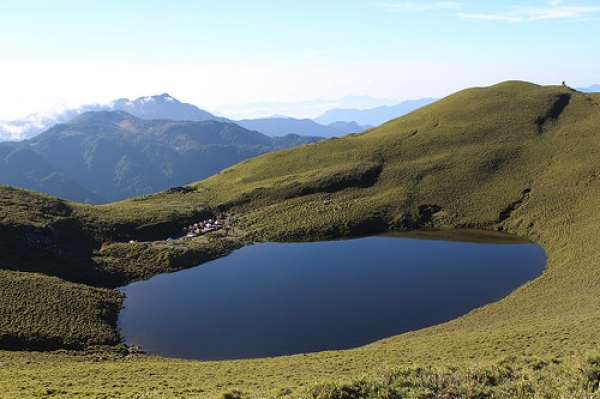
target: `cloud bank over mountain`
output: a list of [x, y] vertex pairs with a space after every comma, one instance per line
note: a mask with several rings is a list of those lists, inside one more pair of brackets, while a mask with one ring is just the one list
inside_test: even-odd
[[[349, 96], [335, 100], [317, 100], [298, 102], [268, 102], [223, 106], [218, 108], [214, 114], [189, 103], [184, 103], [164, 92], [160, 95], [140, 97], [135, 100], [124, 98], [118, 99], [106, 104], [88, 104], [78, 108], [56, 107], [45, 112], [35, 113], [19, 120], [0, 122], [0, 141], [19, 141], [32, 138], [57, 124], [65, 123], [82, 114], [92, 111], [125, 111], [145, 120], [160, 119], [184, 121], [204, 121], [208, 120], [225, 121], [237, 120], [248, 125], [248, 120], [262, 120], [251, 127], [265, 126], [264, 118], [280, 119], [276, 130], [260, 131], [269, 135], [283, 135], [293, 133], [304, 135], [319, 135], [325, 137], [335, 136], [360, 130], [360, 126], [373, 126], [403, 114], [415, 108], [410, 101], [398, 105], [394, 100], [373, 98], [366, 96]], [[321, 119], [312, 124], [313, 132], [307, 132], [305, 128], [298, 130], [299, 120], [305, 120], [317, 117]], [[348, 113], [338, 112], [339, 118], [334, 120], [323, 115], [334, 110], [343, 110], [364, 111], [359, 118], [357, 113]], [[356, 122], [359, 127], [327, 128], [316, 124], [327, 126], [335, 122]], [[368, 116], [371, 108], [377, 115], [372, 118]]]
[[20, 120], [4, 122], [0, 122], [0, 141], [17, 141], [32, 138], [55, 125], [61, 123], [65, 123], [82, 114], [93, 111], [112, 111], [119, 110], [128, 112], [142, 119], [158, 119], [194, 121], [217, 120], [223, 121], [226, 119], [217, 117], [191, 104], [183, 103], [164, 92], [160, 95], [141, 97], [135, 100], [123, 98], [113, 101], [107, 104], [88, 104], [75, 109], [69, 109], [61, 107], [38, 113], [31, 114]]

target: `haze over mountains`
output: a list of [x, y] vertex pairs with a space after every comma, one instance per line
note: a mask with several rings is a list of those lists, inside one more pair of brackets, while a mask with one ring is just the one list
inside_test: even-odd
[[313, 120], [316, 122], [324, 125], [328, 125], [340, 121], [353, 121], [359, 125], [376, 126], [421, 107], [433, 102], [437, 99], [431, 98], [425, 98], [417, 100], [411, 100], [403, 102], [394, 106], [382, 106], [371, 109], [344, 109], [338, 108], [330, 110]]
[[305, 136], [336, 137], [346, 134], [359, 132], [371, 127], [372, 125], [359, 126], [356, 122], [347, 122], [337, 121], [327, 125], [321, 124], [310, 119], [299, 119], [284, 117], [274, 117], [270, 118], [251, 119], [236, 121], [237, 124], [248, 129], [258, 131], [271, 136], [277, 136], [284, 132]]
[[[17, 141], [34, 137], [58, 123], [65, 123], [77, 116], [90, 111], [103, 111], [120, 110], [128, 112], [141, 119], [162, 119], [186, 121], [203, 121], [207, 120], [232, 121], [226, 118], [217, 116], [194, 105], [181, 102], [164, 92], [160, 95], [143, 97], [133, 100], [122, 98], [107, 104], [95, 104], [85, 105], [75, 109], [65, 109], [33, 114], [19, 120], [7, 121], [0, 121], [0, 141]], [[271, 136], [279, 136], [289, 134], [295, 134], [326, 137], [334, 137], [363, 130], [377, 125], [411, 111], [431, 101], [423, 100], [414, 100], [399, 104], [393, 107], [380, 106], [370, 109], [346, 108], [333, 108], [325, 114], [312, 120], [306, 118], [300, 119], [284, 116], [276, 116], [254, 119], [243, 119], [237, 122], [244, 127], [256, 130]], [[367, 101], [362, 97], [356, 97], [363, 100], [358, 101], [353, 97], [335, 104], [341, 105], [378, 104], [376, 100]], [[332, 119], [331, 115], [336, 115], [339, 119]], [[323, 102], [321, 108], [327, 103]]]
[[376, 98], [364, 95], [361, 96], [353, 95], [331, 100], [322, 99], [322, 98], [309, 100], [292, 102], [276, 101], [269, 101], [217, 106], [213, 111], [219, 115], [225, 115], [231, 119], [237, 120], [250, 119], [266, 118], [278, 115], [282, 115], [293, 116], [300, 119], [313, 118], [317, 115], [320, 115], [329, 110], [338, 108], [345, 109], [371, 109], [383, 106], [390, 106], [399, 102], [395, 100], [382, 98]]
[[[389, 105], [390, 100], [380, 100], [364, 96], [350, 96], [334, 101], [317, 100], [295, 103], [260, 103], [218, 107], [219, 111], [225, 114], [239, 116], [262, 111], [263, 113], [271, 111], [273, 116], [257, 118], [239, 117], [234, 119], [247, 128], [258, 130], [268, 135], [277, 136], [292, 133], [303, 135], [316, 135], [324, 137], [333, 137], [362, 130], [379, 125], [435, 101], [434, 97], [405, 101], [395, 105]], [[108, 104], [89, 104], [73, 109], [61, 109], [31, 114], [21, 119], [9, 121], [0, 121], [0, 141], [18, 141], [34, 137], [58, 123], [64, 123], [83, 113], [93, 111], [118, 110], [126, 111], [142, 119], [161, 119], [199, 121], [209, 120], [228, 121], [233, 120], [217, 116], [192, 104], [181, 102], [164, 92], [160, 95], [141, 97], [135, 100], [123, 98], [115, 100]], [[308, 118], [298, 119], [278, 114], [303, 110], [314, 110], [325, 109], [323, 113], [311, 120], [318, 125], [311, 125]], [[600, 92], [600, 84], [594, 84], [587, 87], [579, 87], [575, 89], [584, 92]], [[323, 129], [324, 126], [332, 129]]]
[[141, 119], [160, 119], [194, 121], [216, 120], [227, 121], [227, 119], [218, 117], [191, 104], [183, 103], [165, 93], [160, 95], [143, 97], [133, 100], [122, 98], [107, 104], [94, 104], [84, 105], [75, 109], [67, 109], [54, 112], [32, 114], [20, 120], [5, 122], [0, 122], [0, 140], [21, 140], [31, 138], [59, 123], [65, 123], [82, 114], [95, 111], [113, 111], [118, 110], [125, 111]]
[[600, 92], [600, 84], [593, 84], [593, 85], [586, 87], [576, 88], [576, 90], [584, 92]]

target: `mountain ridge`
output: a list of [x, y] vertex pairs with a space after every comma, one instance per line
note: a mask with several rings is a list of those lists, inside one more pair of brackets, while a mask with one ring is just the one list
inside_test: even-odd
[[302, 119], [276, 117], [272, 118], [266, 118], [243, 120], [234, 121], [239, 125], [251, 130], [259, 131], [270, 136], [277, 136], [282, 134], [283, 132], [305, 136], [313, 135], [327, 138], [338, 137], [345, 134], [354, 133], [364, 130], [369, 126], [360, 126], [357, 124], [338, 122], [337, 128], [334, 124], [326, 125], [320, 124], [310, 119]]
[[[117, 110], [129, 112], [141, 119], [159, 119], [185, 121], [196, 121], [215, 120], [223, 122], [234, 121], [227, 118], [216, 116], [191, 104], [181, 102], [167, 93], [159, 95], [140, 97], [134, 100], [123, 98], [112, 101], [106, 104], [89, 104], [73, 109], [65, 109], [53, 112], [31, 114], [19, 120], [4, 122], [0, 121], [0, 141], [19, 141], [25, 139], [32, 138], [55, 125], [68, 122], [79, 115], [87, 112], [100, 111], [113, 111]], [[310, 126], [307, 123], [309, 119], [300, 119], [289, 117], [277, 117], [246, 119], [241, 119], [239, 123], [266, 129], [263, 133], [272, 136], [280, 136], [290, 133], [294, 133], [309, 136], [333, 137], [363, 130], [379, 123], [357, 123], [360, 127], [338, 124], [334, 126], [329, 126], [334, 122], [356, 122], [344, 115], [344, 119], [332, 121], [325, 123], [317, 122]], [[381, 107], [372, 111], [366, 110], [360, 114], [362, 119], [373, 113], [377, 114], [375, 117], [378, 122], [382, 122], [401, 115], [414, 109], [410, 101], [391, 108]], [[271, 120], [272, 124], [267, 124], [265, 120]], [[279, 122], [277, 129], [273, 122]], [[374, 121], [373, 116], [368, 119]]]
[[68, 122], [79, 115], [89, 112], [106, 111], [124, 111], [135, 115], [141, 119], [156, 119], [202, 121], [208, 120], [229, 121], [225, 118], [218, 117], [189, 103], [183, 103], [166, 93], [159, 95], [140, 97], [134, 100], [123, 98], [112, 101], [107, 104], [87, 104], [74, 109], [67, 109], [51, 113], [38, 113], [30, 115], [20, 120], [5, 122], [0, 122], [0, 140], [20, 140], [32, 138], [55, 125]]
[[337, 108], [329, 110], [312, 120], [325, 125], [340, 121], [353, 122], [365, 126], [377, 126], [388, 121], [401, 116], [419, 108], [438, 100], [433, 98], [423, 98], [416, 100], [410, 100], [402, 102], [393, 106], [382, 106], [371, 109], [347, 109]]
[[[0, 168], [7, 168], [12, 173], [0, 175], [0, 182], [51, 194], [74, 201], [93, 203], [102, 203], [121, 200], [131, 196], [141, 195], [192, 182], [215, 173], [224, 168], [248, 158], [270, 151], [313, 142], [322, 138], [293, 135], [278, 137], [269, 137], [261, 133], [245, 129], [233, 123], [213, 120], [197, 121], [143, 120], [125, 111], [113, 111], [104, 110], [88, 112], [77, 116], [68, 123], [56, 125], [40, 135], [21, 143], [0, 143], [0, 154], [7, 154], [0, 158]], [[16, 154], [20, 154], [21, 162], [16, 162]]]
[[111, 109], [125, 111], [142, 119], [160, 119], [186, 121], [196, 121], [215, 120], [225, 122], [229, 119], [218, 117], [207, 111], [203, 110], [192, 104], [187, 103], [183, 103], [166, 93], [158, 95], [142, 97], [132, 101], [128, 99], [124, 98], [113, 101], [109, 105]]

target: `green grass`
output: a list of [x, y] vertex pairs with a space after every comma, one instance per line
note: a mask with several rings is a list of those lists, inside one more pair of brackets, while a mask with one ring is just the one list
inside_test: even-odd
[[77, 349], [98, 345], [118, 345], [120, 337], [113, 328], [116, 313], [121, 308], [122, 294], [116, 291], [91, 287], [84, 285], [67, 283], [57, 278], [30, 273], [0, 271], [0, 291], [2, 299], [1, 317], [3, 321], [0, 345], [6, 349], [20, 349], [25, 348], [30, 350], [70, 348]]
[[[25, 191], [3, 187], [0, 191], [0, 230], [3, 280], [49, 281], [60, 287], [71, 310], [49, 318], [46, 329], [58, 337], [71, 337], [89, 351], [72, 353], [0, 352], [0, 386], [7, 387], [7, 397], [216, 397], [221, 395], [259, 397], [490, 397], [597, 397], [597, 358], [600, 328], [600, 239], [598, 210], [600, 206], [600, 96], [580, 93], [563, 86], [541, 86], [520, 82], [507, 82], [490, 87], [465, 90], [369, 131], [262, 156], [241, 163], [191, 186], [99, 207], [68, 203]], [[92, 317], [98, 303], [120, 303], [109, 287], [164, 271], [170, 271], [227, 253], [244, 242], [272, 240], [311, 240], [399, 229], [408, 230], [422, 228], [479, 228], [505, 231], [536, 242], [544, 248], [549, 259], [544, 274], [499, 302], [477, 309], [454, 321], [382, 340], [361, 348], [278, 358], [220, 362], [200, 362], [142, 356], [105, 358], [92, 362], [99, 345], [111, 343], [111, 320]], [[155, 238], [203, 215], [222, 211], [235, 216], [241, 236], [230, 241], [216, 236], [181, 247], [158, 245], [132, 247], [122, 243], [140, 236]], [[31, 319], [20, 319], [16, 312], [45, 313], [53, 308], [49, 301], [27, 302], [18, 307], [22, 289], [8, 282], [1, 286], [10, 300], [1, 308], [0, 335], [12, 330], [34, 339], [37, 335], [27, 333]], [[17, 237], [27, 225], [54, 227], [73, 257], [65, 260], [39, 251], [29, 255]], [[70, 334], [58, 325], [76, 323], [80, 308], [90, 322], [89, 337], [106, 337], [103, 342], [88, 342], [81, 331]], [[435, 392], [435, 382], [445, 387]]]
[[360, 357], [344, 352], [328, 352], [311, 356], [255, 360], [249, 361], [204, 362], [148, 357], [60, 352], [50, 354], [37, 352], [23, 353], [3, 352], [0, 374], [4, 398], [50, 397], [107, 398], [186, 398], [225, 397], [382, 398], [506, 398], [525, 397], [548, 398], [599, 398], [597, 390], [600, 373], [600, 358], [598, 354], [568, 358], [534, 356], [506, 357], [492, 361], [454, 362], [415, 365], [411, 364], [390, 366], [386, 368], [373, 364], [365, 364]]

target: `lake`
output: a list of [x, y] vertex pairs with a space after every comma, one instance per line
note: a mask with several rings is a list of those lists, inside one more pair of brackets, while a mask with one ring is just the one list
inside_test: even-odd
[[125, 344], [140, 345], [147, 353], [180, 358], [214, 360], [265, 357], [357, 347], [382, 338], [451, 320], [483, 305], [499, 300], [524, 283], [541, 275], [546, 263], [545, 252], [537, 244], [516, 241], [511, 237], [499, 236], [491, 241], [487, 232], [483, 240], [474, 234], [470, 239], [479, 242], [451, 241], [445, 236], [428, 237], [378, 236], [315, 243], [265, 243], [244, 247], [225, 257], [179, 272], [161, 275], [120, 288], [127, 295], [118, 321]]

